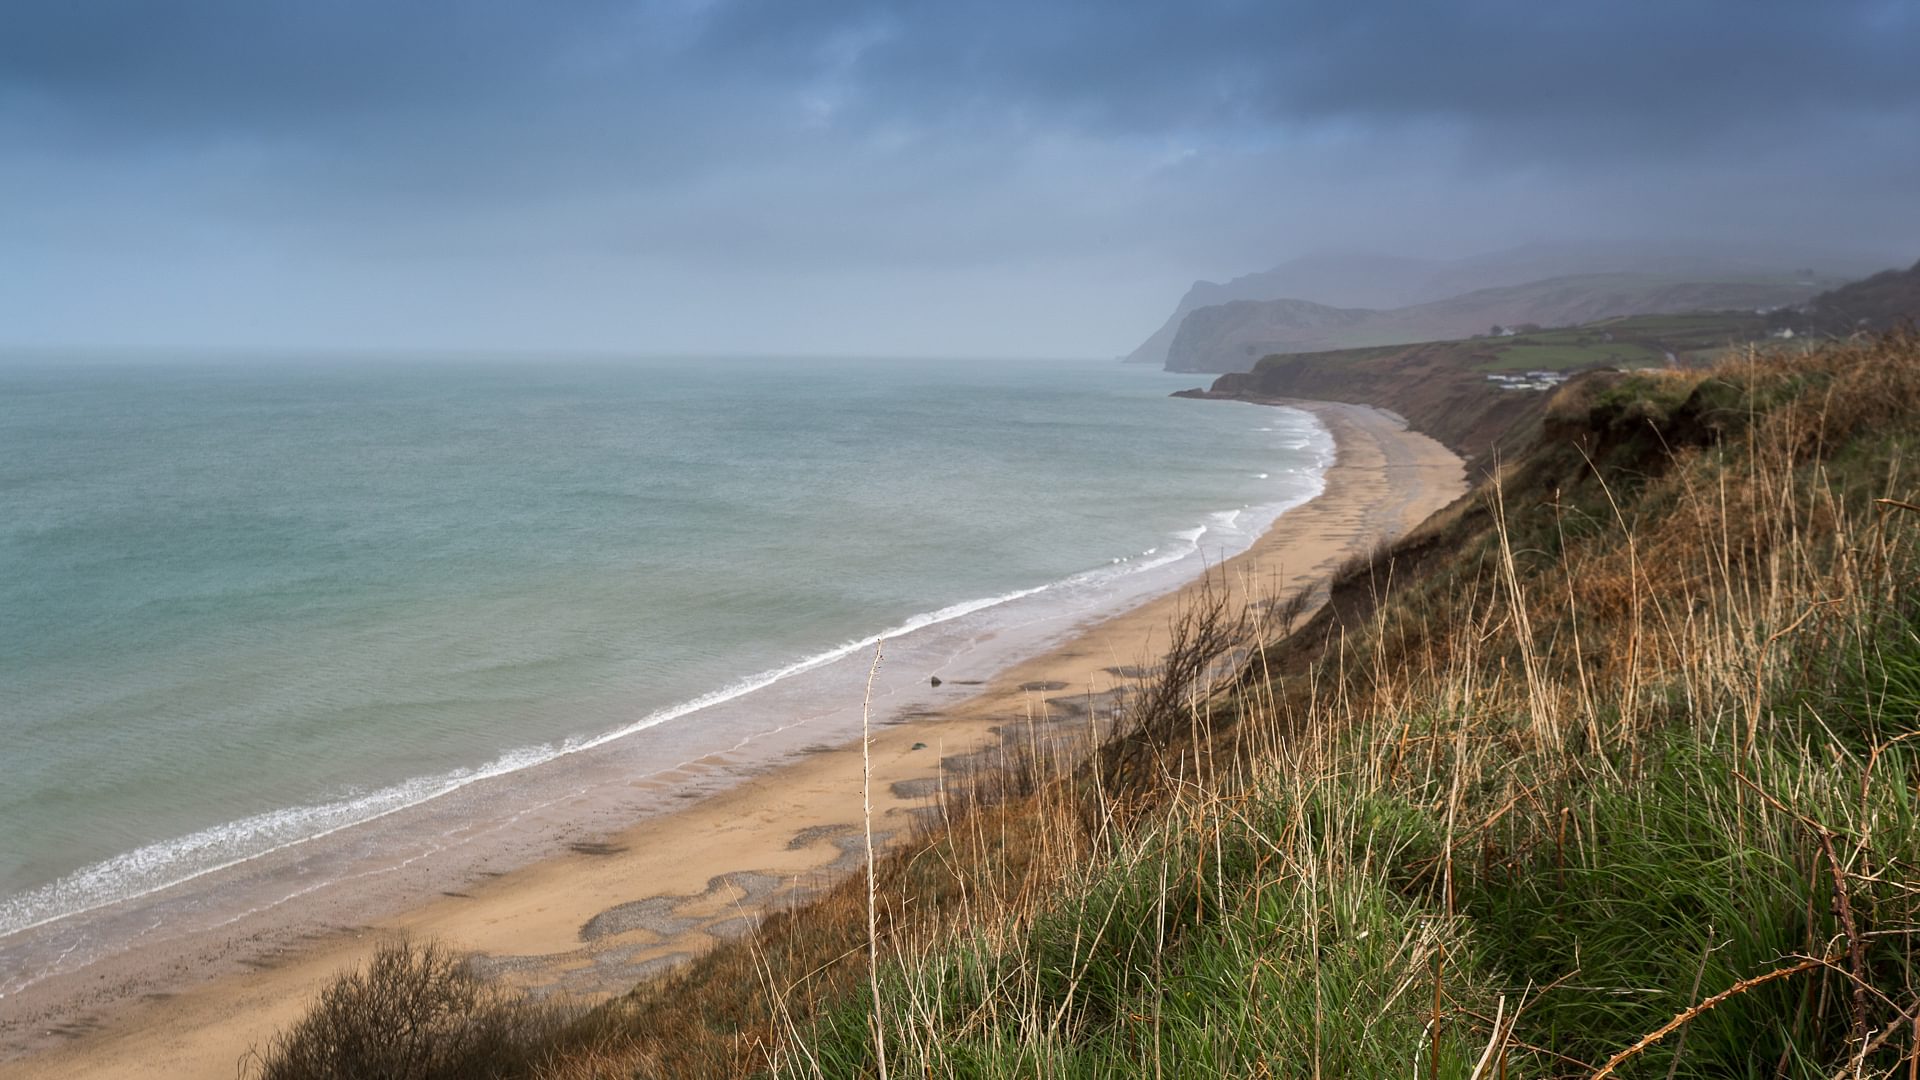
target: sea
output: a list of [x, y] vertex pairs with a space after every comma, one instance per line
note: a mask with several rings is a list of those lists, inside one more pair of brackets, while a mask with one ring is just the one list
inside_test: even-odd
[[720, 786], [782, 755], [858, 736], [864, 679], [880, 649], [879, 710], [932, 707], [1091, 620], [1167, 591], [1248, 545], [1283, 512], [1320, 492], [1334, 446], [1315, 418], [1298, 410], [1169, 397], [1193, 378], [1109, 362], [715, 357], [24, 354], [0, 357], [0, 996], [151, 935], [212, 928], [352, 879], [400, 873], [418, 859], [493, 867], [663, 808], [662, 788]]

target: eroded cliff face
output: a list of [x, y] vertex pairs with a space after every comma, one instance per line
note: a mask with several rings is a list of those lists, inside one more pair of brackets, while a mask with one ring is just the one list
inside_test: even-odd
[[1192, 285], [1164, 324], [1123, 360], [1128, 363], [1149, 363], [1173, 370], [1183, 370], [1173, 366], [1171, 358], [1174, 340], [1190, 314], [1200, 310], [1249, 301], [1307, 304], [1314, 307], [1325, 306], [1305, 301], [1290, 301], [1277, 299], [1288, 295], [1288, 290], [1300, 286], [1299, 275], [1282, 268], [1260, 274], [1246, 275], [1224, 283], [1197, 281]]
[[1216, 372], [1249, 370], [1264, 356], [1275, 351], [1296, 352], [1341, 348], [1351, 344], [1354, 332], [1379, 321], [1385, 313], [1369, 309], [1343, 309], [1301, 300], [1239, 301], [1195, 309], [1183, 318], [1167, 349], [1166, 369], [1172, 371]]
[[1416, 429], [1435, 438], [1467, 460], [1470, 470], [1478, 474], [1499, 458], [1504, 442], [1515, 431], [1531, 430], [1551, 394], [1545, 391], [1499, 389], [1464, 361], [1456, 342], [1373, 350], [1357, 357], [1352, 352], [1267, 357], [1253, 372], [1223, 374], [1206, 390], [1182, 391], [1184, 395], [1258, 401], [1289, 399], [1331, 400], [1370, 405], [1397, 413]]

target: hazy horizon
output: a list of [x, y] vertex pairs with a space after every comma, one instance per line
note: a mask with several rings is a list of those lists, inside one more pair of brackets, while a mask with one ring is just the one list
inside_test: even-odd
[[689, 354], [1112, 357], [1140, 344], [1195, 279], [1225, 280], [1321, 252], [1450, 260], [1534, 244], [1870, 272], [1920, 258], [1919, 9], [1901, 2], [1518, 5], [1333, 4], [896, 4], [830, 0], [387, 5], [27, 0], [0, 19], [0, 346]]

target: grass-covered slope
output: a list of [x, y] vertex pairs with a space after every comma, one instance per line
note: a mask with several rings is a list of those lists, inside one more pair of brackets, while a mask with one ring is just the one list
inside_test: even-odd
[[1747, 310], [1616, 317], [1580, 326], [1460, 340], [1265, 356], [1251, 372], [1223, 375], [1215, 381], [1207, 395], [1254, 399], [1297, 398], [1351, 401], [1390, 408], [1407, 417], [1413, 426], [1441, 440], [1476, 466], [1490, 465], [1496, 450], [1510, 456], [1524, 449], [1546, 400], [1535, 384], [1526, 381], [1500, 382], [1502, 375], [1538, 371], [1562, 374], [1603, 367], [1626, 369], [1695, 366], [1742, 349], [1766, 335], [1766, 319]]
[[1467, 342], [1473, 368], [1482, 371], [1548, 370], [1563, 371], [1602, 367], [1627, 369], [1695, 364], [1716, 359], [1732, 348], [1742, 347], [1766, 336], [1766, 318], [1748, 311], [1730, 310], [1618, 317], [1573, 327], [1539, 330]]
[[1726, 363], [1711, 370], [1586, 376], [1561, 389], [1495, 479], [1400, 543], [1344, 570], [1315, 615], [1285, 601], [1245, 614], [1203, 605], [1175, 635], [1176, 652], [1108, 739], [1079, 760], [1020, 760], [982, 798], [948, 805], [947, 825], [877, 867], [871, 940], [864, 879], [558, 1031], [536, 1025], [537, 1052], [503, 1055], [500, 1075], [1548, 1077], [1909, 1076], [1920, 1048], [1920, 517], [1911, 457], [1920, 436], [1920, 342], [1908, 336]]

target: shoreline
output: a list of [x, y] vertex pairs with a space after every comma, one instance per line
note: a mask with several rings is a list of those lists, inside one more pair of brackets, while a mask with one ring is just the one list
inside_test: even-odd
[[[757, 913], [797, 899], [859, 863], [860, 755], [858, 741], [816, 749], [677, 808], [653, 815], [601, 840], [572, 844], [570, 852], [433, 896], [415, 897], [397, 914], [366, 926], [323, 926], [288, 941], [239, 936], [224, 943], [225, 970], [209, 973], [190, 956], [117, 955], [37, 985], [5, 1003], [5, 1052], [32, 1055], [0, 1065], [0, 1076], [204, 1076], [230, 1073], [242, 1054], [299, 1015], [315, 990], [385, 937], [403, 933], [478, 953], [481, 968], [525, 987], [589, 998], [619, 990], [749, 925]], [[982, 684], [950, 683], [959, 700], [886, 718], [874, 735], [875, 826], [884, 833], [908, 828], [953, 758], [992, 743], [999, 725], [1111, 693], [1159, 655], [1169, 617], [1196, 586], [1192, 583], [1080, 629], [1063, 643], [1018, 660]], [[1286, 402], [1314, 413], [1333, 435], [1337, 450], [1321, 495], [1287, 512], [1247, 550], [1216, 568], [1231, 591], [1275, 596], [1316, 583], [1351, 555], [1414, 525], [1465, 491], [1464, 465], [1454, 454], [1380, 410], [1344, 404]]]
[[[1255, 422], [1249, 404], [1220, 409], [1168, 401], [1177, 420], [1167, 430], [1226, 435], [1226, 442], [1174, 438], [1174, 461], [1206, 469], [1216, 495], [1114, 533], [1113, 507], [1128, 505], [1131, 493], [1012, 480], [977, 510], [992, 515], [1020, 505], [1042, 513], [1066, 558], [1037, 555], [1053, 545], [1000, 517], [990, 542], [1030, 547], [1007, 572], [989, 573], [976, 561], [961, 578], [924, 563], [931, 576], [873, 566], [880, 586], [859, 610], [842, 604], [814, 626], [781, 608], [772, 637], [754, 632], [698, 648], [701, 674], [659, 669], [646, 648], [624, 648], [622, 620], [646, 611], [651, 571], [644, 560], [626, 572], [570, 584], [635, 600], [615, 611], [583, 610], [602, 657], [526, 689], [479, 695], [478, 709], [440, 673], [464, 669], [469, 634], [492, 670], [516, 671], [529, 648], [538, 669], [569, 664], [542, 613], [527, 630], [430, 626], [420, 647], [444, 650], [384, 674], [411, 691], [400, 704], [426, 706], [418, 720], [457, 736], [421, 751], [408, 743], [410, 720], [395, 728], [396, 750], [415, 756], [403, 768], [304, 769], [284, 797], [257, 782], [285, 767], [278, 757], [209, 759], [207, 766], [251, 782], [254, 797], [210, 814], [188, 813], [169, 828], [138, 821], [121, 803], [97, 803], [103, 822], [125, 819], [130, 843], [92, 848], [71, 864], [30, 828], [22, 852], [42, 877], [0, 895], [0, 1061], [10, 1057], [6, 999], [40, 981], [156, 938], [198, 934], [240, 917], [259, 927], [312, 908], [316, 884], [340, 922], [368, 921], [432, 891], [465, 888], [476, 869], [510, 870], [558, 853], [571, 838], [602, 836], [673, 807], [691, 786], [707, 792], [816, 746], [838, 745], [860, 730], [860, 712], [842, 692], [878, 640], [886, 639], [889, 662], [873, 689], [876, 714], [947, 706], [960, 691], [1102, 619], [1178, 587], [1202, 567], [1244, 551], [1283, 513], [1319, 492], [1334, 453], [1330, 431], [1298, 409]], [[289, 649], [296, 673], [313, 661], [332, 676], [305, 679], [306, 697], [385, 708], [383, 697], [360, 688], [361, 672], [322, 649]], [[722, 583], [752, 577], [777, 604], [791, 584], [812, 592], [807, 575], [762, 551], [746, 565], [706, 562]], [[1107, 528], [1107, 540], [1089, 546], [1047, 503], [1085, 505]], [[920, 558], [975, 560], [962, 518], [942, 530], [953, 546], [921, 545]], [[164, 680], [225, 664], [211, 654], [155, 672]], [[67, 754], [77, 788], [100, 766]], [[364, 730], [350, 748], [356, 754], [385, 740], [384, 730]], [[865, 590], [863, 566], [825, 590]], [[936, 490], [911, 495], [941, 504], [932, 514], [953, 513]], [[746, 594], [723, 583], [723, 613]], [[469, 722], [492, 735], [461, 744]], [[1132, 467], [1152, 471], [1159, 458], [1133, 455]], [[172, 809], [191, 812], [198, 797], [189, 795]], [[929, 690], [931, 673], [956, 687]]]

